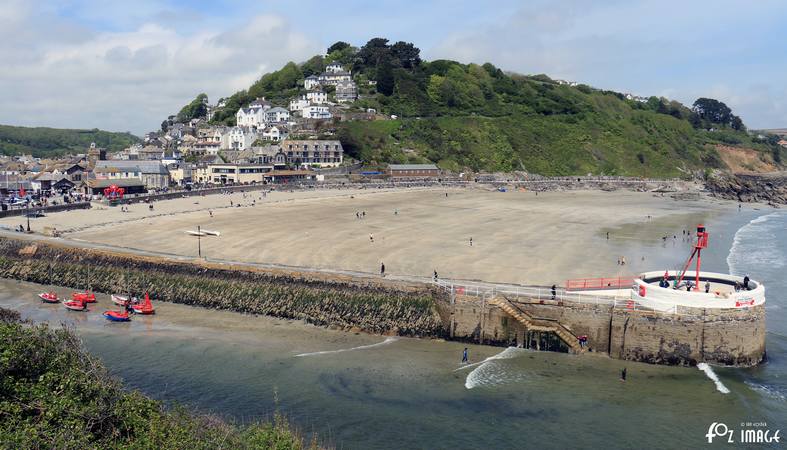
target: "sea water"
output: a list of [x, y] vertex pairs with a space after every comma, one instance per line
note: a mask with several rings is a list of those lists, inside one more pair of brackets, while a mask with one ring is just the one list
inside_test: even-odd
[[[787, 339], [785, 262], [787, 258], [787, 212], [742, 211], [707, 220], [713, 244], [704, 254], [703, 265], [708, 270], [746, 274], [766, 285], [768, 323], [766, 363], [752, 369], [706, 367], [692, 368], [656, 366], [613, 360], [600, 355], [571, 355], [469, 345], [471, 365], [459, 364], [465, 344], [424, 339], [389, 338], [327, 330], [295, 322], [160, 303], [156, 317], [136, 317], [132, 323], [108, 323], [99, 314], [111, 305], [104, 295], [88, 314], [68, 312], [58, 305], [43, 305], [34, 298], [41, 286], [0, 280], [0, 305], [17, 309], [33, 320], [73, 324], [89, 349], [131, 388], [168, 402], [176, 402], [242, 422], [270, 416], [276, 410], [284, 413], [307, 434], [315, 433], [322, 442], [349, 449], [424, 448], [653, 448], [689, 448], [707, 445], [705, 436], [711, 423], [762, 422], [770, 429], [787, 429]], [[688, 243], [676, 252], [658, 241], [639, 248], [653, 264], [673, 266], [685, 260]], [[619, 381], [621, 369], [627, 368], [627, 382]]]

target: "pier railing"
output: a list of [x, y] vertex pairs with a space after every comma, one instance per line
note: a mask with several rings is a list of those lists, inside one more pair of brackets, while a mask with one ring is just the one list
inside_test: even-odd
[[548, 287], [476, 283], [468, 283], [437, 279], [432, 281], [434, 285], [450, 294], [453, 302], [454, 295], [461, 295], [488, 299], [497, 295], [513, 300], [518, 299], [527, 301], [567, 303], [597, 305], [605, 305], [620, 310], [646, 312], [657, 314], [666, 314], [684, 316], [703, 316], [704, 312], [700, 309], [694, 310], [692, 308], [675, 306], [666, 311], [645, 306], [633, 300], [628, 296], [620, 297], [595, 295], [586, 293], [570, 292], [562, 288], [556, 288], [553, 295], [552, 289]]

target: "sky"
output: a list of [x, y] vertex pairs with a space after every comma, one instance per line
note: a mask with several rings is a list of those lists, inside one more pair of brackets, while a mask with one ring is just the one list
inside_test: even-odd
[[423, 58], [482, 63], [489, 62], [505, 70], [528, 74], [544, 73], [552, 77], [643, 96], [663, 96], [690, 105], [698, 97], [712, 97], [727, 103], [751, 129], [787, 127], [787, 2], [779, 0], [736, 1], [730, 0], [558, 0], [434, 1], [386, 0], [368, 1], [140, 0], [117, 2], [102, 0], [0, 0], [0, 124], [73, 128], [97, 128], [141, 134], [158, 128], [162, 120], [204, 91], [212, 102], [247, 87], [263, 74], [291, 61], [302, 62], [341, 39], [359, 47], [375, 36], [411, 42], [421, 49]]

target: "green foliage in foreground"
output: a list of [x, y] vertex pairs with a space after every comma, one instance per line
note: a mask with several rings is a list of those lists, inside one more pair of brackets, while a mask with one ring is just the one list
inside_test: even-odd
[[128, 132], [111, 132], [95, 129], [90, 130], [72, 129], [61, 129], [41, 127], [23, 127], [0, 125], [0, 154], [10, 155], [29, 154], [38, 157], [49, 157], [77, 153], [86, 153], [91, 143], [95, 142], [97, 146], [105, 148], [109, 151], [118, 151], [142, 140]]
[[120, 383], [109, 375], [101, 363], [84, 351], [78, 338], [68, 329], [51, 329], [45, 325], [32, 325], [19, 322], [18, 315], [0, 308], [0, 442], [4, 448], [59, 448], [63, 449], [114, 448], [184, 449], [235, 448], [288, 449], [316, 448], [315, 442], [308, 445], [293, 431], [282, 417], [277, 414], [272, 423], [260, 423], [241, 427], [229, 424], [215, 417], [194, 415], [181, 408], [165, 412], [161, 403], [150, 399], [137, 392], [124, 391]]

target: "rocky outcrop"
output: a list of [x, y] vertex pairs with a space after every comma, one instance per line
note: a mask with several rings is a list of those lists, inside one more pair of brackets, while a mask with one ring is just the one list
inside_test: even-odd
[[215, 267], [157, 258], [122, 255], [93, 250], [37, 244], [34, 251], [28, 243], [10, 239], [0, 239], [0, 277], [84, 289], [89, 286], [95, 292], [140, 294], [147, 292], [156, 300], [224, 310], [302, 320], [313, 324], [354, 331], [411, 336], [441, 336], [443, 328], [435, 306], [435, 293], [426, 288], [409, 288], [369, 281], [316, 279], [288, 272]]
[[715, 174], [706, 180], [706, 188], [716, 197], [743, 202], [760, 202], [775, 205], [782, 205], [787, 204], [787, 171], [767, 174], [729, 174], [723, 173]]

